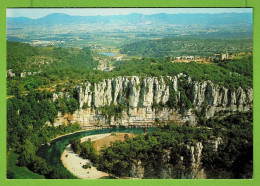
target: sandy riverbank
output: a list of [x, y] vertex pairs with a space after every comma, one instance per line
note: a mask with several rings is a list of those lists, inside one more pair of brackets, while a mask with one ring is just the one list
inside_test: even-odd
[[[100, 178], [104, 176], [108, 176], [108, 174], [97, 170], [96, 168], [92, 166], [92, 167], [88, 169], [83, 169], [85, 168], [81, 167], [87, 163], [93, 164], [89, 160], [81, 158], [78, 154], [75, 154], [72, 150], [70, 145], [68, 145], [62, 154], [61, 159], [62, 162], [65, 168], [71, 172], [74, 175], [79, 178], [86, 179], [96, 179]], [[91, 141], [94, 141], [101, 138], [111, 135], [110, 133], [105, 133], [107, 134], [103, 134], [88, 136], [81, 138], [81, 142], [88, 141], [86, 140], [91, 139]]]
[[[71, 172], [71, 173], [79, 178], [86, 179], [98, 179], [105, 176], [110, 176], [107, 173], [99, 171], [94, 167], [93, 166], [89, 169], [85, 169], [81, 167], [87, 163], [88, 163], [92, 164], [90, 160], [85, 159], [81, 158], [78, 154], [75, 154], [72, 150], [70, 145], [68, 145], [62, 154], [61, 159], [62, 162], [65, 168]], [[95, 145], [94, 145], [97, 150], [100, 150], [101, 148], [104, 144], [109, 145], [110, 142], [118, 140], [124, 140], [124, 135], [127, 133], [116, 133], [115, 135], [111, 135], [111, 133], [107, 133], [105, 134], [101, 134], [88, 136], [81, 138], [81, 142], [88, 141], [86, 140], [91, 139], [91, 141], [95, 141]], [[132, 138], [133, 134], [127, 134]]]

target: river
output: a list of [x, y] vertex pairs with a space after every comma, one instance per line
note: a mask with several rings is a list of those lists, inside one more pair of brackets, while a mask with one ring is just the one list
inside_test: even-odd
[[[142, 134], [144, 129], [140, 128], [113, 128], [109, 129], [101, 129], [91, 130], [79, 132], [64, 136], [62, 136], [50, 142], [50, 145], [44, 145], [40, 147], [39, 148], [36, 154], [41, 157], [45, 159], [49, 167], [56, 167], [54, 166], [59, 165], [63, 166], [62, 162], [61, 161], [61, 155], [66, 147], [70, 144], [70, 141], [79, 138], [92, 135], [108, 133], [114, 132], [119, 133], [129, 133]], [[147, 128], [147, 132], [152, 132], [156, 129], [154, 128]]]

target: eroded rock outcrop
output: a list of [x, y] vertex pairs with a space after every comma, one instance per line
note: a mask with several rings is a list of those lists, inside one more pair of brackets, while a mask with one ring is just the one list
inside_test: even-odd
[[[160, 178], [167, 179], [173, 179], [171, 178], [178, 179], [199, 179], [212, 178], [211, 171], [209, 171], [203, 166], [202, 162], [203, 152], [205, 144], [204, 143], [208, 143], [205, 145], [209, 145], [216, 153], [218, 150], [218, 146], [222, 143], [222, 139], [220, 137], [216, 138], [217, 137], [212, 137], [212, 139], [207, 141], [203, 143], [202, 142], [191, 143], [183, 144], [185, 143], [179, 144], [179, 145], [178, 149], [182, 149], [178, 151], [177, 149], [164, 150], [164, 154], [162, 158], [163, 160], [163, 165], [160, 171]], [[176, 152], [178, 153], [182, 156], [176, 156], [172, 153], [170, 152]]]
[[[154, 123], [157, 117], [161, 121], [165, 121], [165, 122], [174, 120], [183, 123], [188, 122], [192, 125], [196, 125], [196, 118], [193, 111], [195, 110], [202, 111], [203, 109], [206, 118], [210, 118], [217, 112], [226, 110], [227, 111], [246, 111], [252, 108], [253, 96], [253, 92], [252, 88], [245, 90], [240, 87], [235, 90], [230, 90], [224, 87], [214, 84], [210, 81], [198, 82], [193, 80], [184, 74], [180, 74], [176, 76], [158, 77], [142, 77], [135, 76], [106, 79], [98, 83], [92, 83], [86, 82], [74, 88], [78, 95], [79, 103], [79, 110], [74, 113], [73, 118], [71, 122], [79, 122], [82, 126], [96, 124], [121, 125], [133, 125], [145, 123]], [[101, 107], [123, 105], [128, 108], [122, 111], [121, 117], [109, 116], [104, 115], [99, 109]], [[183, 103], [183, 95], [185, 92], [179, 90], [181, 88], [186, 91], [187, 102], [190, 102], [191, 107], [187, 107], [188, 103]], [[174, 107], [169, 107], [169, 105], [177, 105]], [[186, 87], [182, 87], [184, 83], [186, 83]], [[186, 82], [183, 81], [184, 78]]]
[[141, 161], [138, 161], [137, 165], [133, 164], [131, 167], [130, 172], [130, 176], [131, 178], [135, 178], [142, 179], [144, 177], [144, 173], [145, 171], [143, 166], [142, 165]]

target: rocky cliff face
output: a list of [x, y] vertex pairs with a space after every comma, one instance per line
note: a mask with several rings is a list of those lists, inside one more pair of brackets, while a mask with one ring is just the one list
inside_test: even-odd
[[[226, 171], [223, 171], [222, 175], [218, 174], [217, 175], [211, 174], [216, 170], [210, 170], [209, 168], [205, 168], [202, 162], [202, 159], [205, 145], [209, 145], [216, 153], [218, 150], [218, 146], [223, 143], [221, 138], [211, 137], [213, 138], [204, 142], [196, 142], [182, 143], [177, 145], [179, 146], [171, 147], [168, 149], [164, 149], [161, 158], [160, 164], [155, 167], [149, 165], [143, 166], [140, 160], [137, 165], [133, 165], [130, 170], [130, 177], [135, 178], [145, 178], [145, 176], [151, 176], [155, 178], [168, 179], [195, 179], [218, 178], [228, 178], [232, 178], [232, 175]], [[176, 157], [176, 151], [178, 155]]]
[[96, 69], [96, 70], [105, 71], [109, 71], [113, 69], [114, 68], [112, 64], [111, 63], [111, 59], [107, 58], [105, 58], [95, 57], [97, 58], [93, 58], [98, 61], [98, 65]]
[[133, 164], [130, 169], [130, 176], [131, 178], [135, 178], [142, 179], [144, 177], [144, 173], [145, 171], [143, 166], [142, 165], [141, 161], [140, 161], [136, 164], [138, 165], [135, 165]]
[[200, 165], [202, 164], [201, 161], [203, 148], [203, 144], [200, 142], [198, 142], [194, 144], [189, 144], [183, 145], [184, 149], [185, 150], [187, 154], [183, 156], [182, 155], [178, 161], [177, 165], [176, 165], [171, 169], [174, 177], [178, 179], [205, 179], [206, 177], [204, 170], [204, 168]]
[[[92, 84], [87, 82], [74, 88], [78, 95], [80, 108], [73, 114], [73, 118], [71, 122], [79, 122], [82, 126], [86, 125], [99, 124], [122, 125], [135, 125], [145, 123], [153, 123], [157, 118], [161, 121], [166, 121], [174, 120], [184, 123], [188, 121], [194, 126], [196, 123], [196, 118], [193, 110], [203, 111], [207, 118], [211, 117], [217, 112], [225, 110], [228, 111], [246, 111], [252, 108], [253, 96], [253, 92], [252, 88], [246, 90], [239, 87], [237, 90], [230, 90], [224, 87], [214, 84], [210, 81], [198, 82], [193, 80], [184, 74], [180, 74], [176, 76], [168, 76], [164, 78], [152, 77], [145, 77], [143, 78], [135, 76], [127, 77], [119, 77], [110, 79], [106, 79], [101, 82]], [[116, 106], [123, 105], [127, 107], [127, 109], [122, 111], [121, 117], [106, 116], [98, 109], [101, 107], [110, 106], [112, 105]], [[187, 107], [183, 102], [182, 94], [185, 94], [179, 90], [183, 85], [183, 79], [189, 84], [184, 88], [190, 92], [186, 96], [191, 104], [191, 108]], [[176, 107], [167, 107], [170, 101], [174, 100]]]
[[108, 69], [110, 65], [108, 60], [104, 59], [103, 60], [99, 60], [98, 67], [97, 65], [97, 70], [99, 70], [103, 71], [107, 69], [107, 67]]
[[[222, 139], [220, 138], [213, 137], [212, 139], [205, 142], [204, 143], [200, 142], [184, 144], [179, 144], [179, 149], [183, 149], [178, 153], [183, 154], [179, 157], [172, 157], [171, 150], [166, 150], [164, 151], [163, 160], [163, 165], [160, 171], [160, 178], [167, 179], [200, 179], [213, 178], [212, 171], [210, 171], [203, 166], [202, 161], [203, 152], [205, 144], [206, 143], [212, 147], [213, 151], [217, 152], [218, 150], [218, 146], [222, 143]], [[173, 158], [176, 163], [172, 164], [171, 161]], [[221, 177], [219, 174], [219, 178], [223, 178], [225, 177]], [[173, 151], [172, 152], [176, 151], [176, 149]]]

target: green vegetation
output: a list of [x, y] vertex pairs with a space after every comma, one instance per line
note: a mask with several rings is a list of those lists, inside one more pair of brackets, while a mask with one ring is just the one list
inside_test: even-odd
[[[63, 88], [68, 91], [72, 91], [72, 86], [86, 80], [92, 83], [97, 83], [105, 79], [121, 76], [131, 76], [136, 75], [144, 77], [151, 76], [172, 76], [183, 73], [189, 76], [194, 80], [199, 81], [203, 81], [210, 80], [214, 83], [219, 84], [228, 88], [248, 87], [252, 87], [252, 63], [252, 57], [240, 59], [234, 59], [230, 61], [221, 62], [214, 64], [198, 64], [194, 62], [187, 63], [177, 63], [171, 64], [171, 57], [159, 58], [152, 58], [132, 59], [128, 61], [122, 61], [114, 63], [116, 68], [109, 72], [93, 70], [98, 65], [93, 59], [93, 54], [87, 49], [58, 48], [48, 47], [43, 48], [37, 47], [32, 47], [26, 44], [7, 42], [8, 50], [8, 69], [11, 69], [16, 73], [16, 77], [8, 78], [7, 85], [7, 95], [19, 95], [25, 91], [29, 91], [41, 88], [45, 89], [53, 85], [57, 85], [56, 90], [60, 90]], [[38, 69], [31, 68], [31, 63], [26, 62], [32, 57], [49, 56], [52, 60], [49, 64], [41, 65], [38, 64]], [[41, 69], [40, 73], [23, 78], [17, 77], [24, 69], [31, 72], [35, 71], [37, 72]], [[25, 52], [25, 59], [20, 59], [10, 54], [18, 53], [18, 56], [22, 56], [23, 50], [37, 51], [33, 53]], [[24, 60], [24, 64], [19, 64]]]
[[[173, 87], [173, 85], [166, 76], [165, 78], [164, 76], [164, 80], [167, 86], [168, 84], [169, 88], [169, 99], [166, 104], [168, 104], [166, 105], [170, 108], [176, 108], [177, 106], [177, 97], [176, 92]], [[160, 107], [161, 109], [161, 104]]]
[[94, 142], [91, 142], [90, 138], [89, 140], [82, 143], [80, 143], [80, 139], [76, 139], [76, 140], [71, 141], [71, 147], [74, 152], [78, 154], [82, 157], [86, 159], [91, 159], [94, 163], [98, 161], [98, 154], [95, 148], [94, 147]]
[[[211, 80], [213, 83], [221, 85], [228, 88], [234, 89], [240, 86], [244, 88], [248, 87], [252, 87], [252, 73], [242, 74], [233, 73], [228, 69], [221, 67], [220, 64], [199, 64], [194, 62], [186, 63], [172, 63], [166, 58], [143, 58], [142, 60], [134, 59], [119, 65], [110, 73], [115, 74], [129, 76], [137, 75], [142, 76], [155, 76], [159, 77], [164, 76], [174, 76], [180, 73], [186, 74], [192, 78], [192, 80], [198, 81], [202, 81]], [[252, 57], [248, 58], [244, 58], [239, 60], [233, 60], [230, 66], [236, 66], [237, 61], [242, 65], [242, 69], [246, 70], [248, 66], [252, 67]], [[248, 71], [252, 72], [252, 68], [249, 68]]]
[[[47, 176], [52, 170], [47, 164], [45, 160], [42, 157], [36, 156], [36, 151], [39, 146], [47, 143], [58, 135], [60, 135], [80, 130], [80, 126], [77, 124], [62, 125], [57, 127], [51, 126], [46, 126], [46, 122], [53, 123], [58, 111], [63, 111], [60, 106], [61, 102], [53, 103], [50, 96], [53, 95], [46, 92], [30, 91], [27, 96], [21, 95], [17, 95], [17, 97], [11, 98], [7, 100], [7, 148], [10, 149], [19, 154], [18, 161], [18, 165], [29, 168], [32, 171], [39, 174]], [[77, 107], [75, 99], [66, 100], [67, 105], [66, 110], [69, 112], [73, 112]], [[16, 172], [16, 167], [11, 167], [15, 170], [10, 169], [11, 172]]]
[[253, 77], [253, 62], [252, 56], [249, 56], [249, 57], [241, 59], [232, 60], [220, 62], [219, 61], [217, 65], [222, 67], [232, 72], [234, 72], [247, 77]]
[[58, 165], [52, 169], [46, 176], [48, 179], [75, 179], [76, 177], [68, 173], [68, 171], [63, 167], [59, 165]]
[[87, 163], [81, 167], [85, 168], [83, 169], [88, 169], [92, 167], [91, 164]]
[[[165, 152], [170, 150], [170, 165], [174, 167], [178, 165], [181, 156], [184, 157], [184, 165], [188, 167], [192, 165], [189, 158], [190, 154], [184, 148], [186, 144], [193, 145], [201, 141], [203, 145], [202, 158], [202, 162], [207, 171], [217, 175], [219, 170], [232, 172], [234, 178], [250, 178], [252, 175], [253, 145], [252, 132], [252, 111], [247, 112], [236, 112], [224, 118], [209, 119], [200, 127], [179, 126], [172, 122], [166, 125], [159, 125], [155, 132], [151, 133], [144, 133], [133, 138], [125, 137], [125, 141], [119, 141], [113, 142], [109, 147], [104, 146], [98, 155], [90, 140], [81, 144], [79, 140], [72, 141], [71, 144], [74, 152], [85, 158], [90, 159], [98, 169], [103, 171], [108, 172], [120, 177], [126, 177], [130, 176], [131, 168], [141, 163], [144, 168], [149, 171], [145, 172], [145, 178], [158, 178], [161, 170], [165, 164]], [[211, 141], [216, 139], [220, 137], [221, 141], [218, 147], [217, 151], [215, 151]], [[207, 127], [214, 127], [212, 128], [205, 128]]]
[[[28, 44], [21, 43], [17, 42], [11, 42], [7, 41], [7, 69], [12, 69], [12, 72], [15, 73], [15, 77], [8, 78], [7, 85], [7, 95], [14, 95], [18, 91], [22, 92], [25, 91], [30, 91], [34, 89], [38, 89], [40, 87], [44, 88], [52, 86], [54, 87], [59, 83], [63, 84], [61, 88], [71, 88], [71, 84], [75, 84], [75, 82], [81, 80], [86, 79], [93, 69], [97, 67], [97, 62], [93, 60], [93, 54], [89, 49], [85, 48], [81, 49], [71, 48], [63, 49], [65, 48], [41, 47], [33, 47]], [[26, 77], [21, 78], [20, 75], [22, 72], [26, 72]], [[28, 73], [34, 74], [30, 76]], [[64, 82], [68, 82], [65, 85]]]
[[[29, 138], [24, 142], [19, 144], [19, 148], [15, 146], [12, 151], [7, 151], [8, 157], [8, 161], [10, 161], [8, 167], [8, 172], [10, 178], [38, 178], [36, 179], [47, 177], [45, 178], [50, 178], [57, 179], [62, 178], [66, 179], [71, 178], [76, 178], [70, 174], [62, 168], [56, 167], [52, 168], [48, 166], [45, 159], [36, 155], [36, 149], [38, 148], [38, 144], [55, 137], [58, 135], [60, 135], [75, 131], [80, 130], [80, 126], [68, 125], [70, 126], [49, 127], [42, 128], [41, 131], [34, 131], [38, 133], [39, 137], [35, 135], [30, 136], [37, 138], [32, 141], [37, 143], [35, 144], [28, 140]], [[20, 154], [19, 155], [13, 152], [14, 151]], [[56, 173], [59, 175], [55, 178]], [[8, 136], [12, 136], [9, 133]]]
[[73, 48], [66, 48], [68, 49], [57, 47], [34, 47], [24, 43], [14, 42], [7, 41], [7, 61], [8, 59], [7, 69], [11, 69], [18, 74], [24, 71], [29, 71], [27, 70], [34, 71], [43, 70], [50, 67], [61, 70], [68, 70], [70, 67], [73, 72], [73, 70], [82, 68], [87, 70], [88, 69], [92, 69], [96, 67], [97, 63], [93, 60], [92, 53], [89, 49], [85, 48], [81, 49]]
[[8, 61], [7, 65], [7, 69], [14, 69], [12, 70], [16, 73], [21, 72], [26, 69], [21, 69], [21, 67], [25, 67], [30, 64], [27, 64], [27, 58], [39, 55], [38, 49], [37, 47], [33, 47], [28, 44], [21, 43], [17, 42], [11, 42], [7, 41], [7, 61]]
[[79, 106], [78, 102], [75, 98], [71, 97], [70, 99], [62, 98], [58, 98], [55, 102], [56, 109], [62, 112], [62, 114], [69, 113], [73, 114], [72, 113], [79, 108]]
[[28, 140], [37, 146], [45, 143], [58, 134], [78, 130], [81, 128], [77, 125], [69, 125], [64, 128], [68, 128], [64, 131], [61, 125], [59, 129], [55, 131], [55, 127], [49, 127], [45, 126], [46, 122], [54, 123], [53, 122], [59, 111], [64, 113], [71, 112], [75, 111], [78, 107], [78, 103], [73, 97], [69, 100], [65, 99], [59, 99], [53, 103], [50, 96], [47, 92], [43, 93], [39, 92], [30, 92], [27, 96], [23, 96], [11, 98], [7, 100], [7, 123], [8, 133], [7, 146], [13, 148], [20, 149], [20, 145], [25, 143], [27, 139]]
[[252, 111], [242, 113], [238, 112], [226, 117], [222, 118], [218, 116], [214, 118], [208, 120], [202, 125], [206, 126], [213, 127], [213, 132], [219, 135], [223, 139], [223, 143], [219, 146], [219, 150], [216, 152], [211, 149], [209, 145], [205, 145], [204, 151], [203, 162], [206, 167], [211, 167], [216, 170], [225, 169], [233, 172], [235, 178], [251, 178], [253, 170], [253, 115]]
[[120, 53], [135, 56], [155, 57], [176, 56], [196, 55], [203, 56], [209, 56], [215, 54], [213, 53], [225, 52], [229, 51], [235, 53], [243, 51], [243, 52], [248, 51], [252, 51], [252, 39], [238, 39], [234, 38], [230, 39], [211, 39], [204, 36], [198, 36], [197, 38], [193, 37], [170, 37], [161, 39], [153, 40], [145, 40], [136, 42], [129, 44], [124, 45], [120, 51]]
[[115, 118], [115, 119], [123, 117], [122, 116], [122, 112], [127, 109], [127, 108], [128, 107], [123, 104], [117, 104], [119, 105], [114, 105], [106, 106], [98, 107], [98, 110], [108, 118], [111, 118], [113, 115]]
[[191, 98], [192, 94], [192, 90], [187, 79], [188, 78], [186, 78], [182, 76], [180, 78], [180, 82], [178, 88], [179, 93], [180, 91], [180, 100], [178, 104], [179, 108], [188, 108], [188, 109], [192, 107]]
[[117, 179], [117, 178], [110, 176], [104, 176], [99, 179]]
[[[78, 140], [74, 141], [71, 143], [75, 152], [80, 154], [83, 157], [90, 159], [94, 164], [99, 169], [103, 171], [109, 172], [117, 176], [129, 176], [129, 172], [132, 165], [136, 165], [140, 160], [144, 166], [150, 166], [150, 168], [154, 168], [158, 166], [163, 161], [162, 156], [163, 158], [164, 149], [171, 147], [178, 149], [178, 145], [183, 142], [187, 143], [188, 142], [206, 141], [208, 139], [212, 136], [213, 132], [204, 128], [183, 127], [175, 126], [175, 123], [171, 123], [167, 125], [159, 127], [154, 133], [145, 133], [145, 135], [139, 135], [134, 138], [125, 137], [125, 141], [117, 141], [112, 143], [110, 147], [105, 147], [101, 150], [100, 155], [97, 155], [92, 143], [89, 140], [86, 147], [86, 142], [79, 144]], [[85, 149], [87, 147], [89, 153], [84, 157], [81, 149]]]
[[80, 155], [80, 156], [84, 158], [88, 158], [92, 160], [94, 162], [98, 161], [97, 160], [97, 152], [93, 145], [94, 144], [89, 138], [89, 140], [84, 142], [80, 144], [80, 150], [81, 148]]
[[42, 175], [38, 174], [31, 171], [26, 167], [22, 167], [17, 165], [17, 160], [19, 156], [19, 154], [12, 152], [14, 151], [9, 151], [7, 154], [7, 178], [10, 179], [41, 179], [46, 178]]
[[[60, 135], [76, 131], [81, 129], [78, 125], [71, 125], [66, 126], [52, 127], [45, 127], [38, 131], [34, 131], [38, 134], [30, 136], [37, 138], [33, 140], [30, 137], [23, 142], [18, 144], [19, 146], [13, 148], [13, 151], [8, 151], [7, 154], [10, 154], [8, 158], [10, 161], [10, 166], [8, 166], [8, 170], [10, 178], [54, 178], [56, 179], [61, 178], [67, 179], [70, 178], [76, 178], [70, 174], [63, 168], [59, 171], [59, 168], [52, 168], [48, 166], [45, 159], [36, 155], [36, 151], [39, 144], [57, 136]], [[59, 172], [59, 174], [56, 178], [54, 173], [56, 173]], [[20, 154], [12, 153], [14, 151]], [[33, 172], [37, 173], [39, 174], [33, 174]], [[30, 131], [24, 131], [28, 133]], [[8, 137], [12, 135], [8, 134]], [[32, 142], [28, 140], [30, 138]]]

